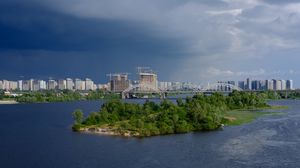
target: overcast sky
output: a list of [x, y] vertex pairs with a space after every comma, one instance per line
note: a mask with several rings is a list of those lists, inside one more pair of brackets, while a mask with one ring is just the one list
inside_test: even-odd
[[218, 80], [240, 80], [250, 77], [254, 79], [270, 79], [275, 78], [294, 79], [297, 87], [300, 82], [300, 56], [300, 0], [294, 0], [139, 0], [0, 0], [0, 78], [13, 79], [26, 78], [36, 78], [89, 77], [98, 82], [106, 82], [106, 73], [115, 72], [129, 72], [134, 79], [136, 66], [149, 66], [158, 72], [160, 81], [189, 81], [199, 83], [212, 82]]

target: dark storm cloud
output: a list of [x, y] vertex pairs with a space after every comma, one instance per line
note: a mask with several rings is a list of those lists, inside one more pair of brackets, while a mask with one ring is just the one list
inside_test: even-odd
[[78, 18], [64, 14], [55, 12], [38, 6], [27, 4], [17, 5], [13, 4], [6, 6], [0, 6], [0, 13], [1, 17], [0, 28], [1, 35], [0, 44], [1, 48], [8, 49], [36, 49], [60, 51], [79, 51], [83, 50], [90, 51], [110, 51], [114, 49], [119, 50], [128, 50], [145, 51], [157, 48], [168, 50], [174, 50], [181, 44], [173, 39], [157, 39], [151, 35], [151, 30], [147, 28], [147, 24], [138, 24], [134, 22], [126, 22], [118, 20], [96, 19], [86, 19]]
[[180, 48], [184, 47], [184, 42], [177, 38], [154, 36], [156, 30], [148, 27], [147, 23], [130, 21], [124, 21], [116, 19], [80, 18], [46, 8], [36, 3], [31, 3], [27, 1], [15, 3], [2, 1], [0, 7], [0, 59], [7, 63], [0, 67], [0, 76], [3, 78], [16, 78], [21, 75], [29, 77], [44, 77], [50, 76], [67, 77], [65, 76], [80, 77], [89, 76], [102, 81], [105, 77], [105, 73], [111, 72], [134, 71], [134, 67], [140, 65], [152, 65], [155, 67], [159, 57], [170, 57], [175, 59], [180, 53]]
[[300, 44], [298, 27], [300, 26], [300, 2], [291, 0], [286, 1], [266, 0], [172, 0], [91, 0], [87, 1], [79, 0], [0, 0], [0, 58], [5, 65], [0, 66], [0, 78], [16, 78], [21, 75], [28, 77], [46, 77], [50, 76], [59, 77], [90, 77], [96, 80], [105, 81], [105, 74], [109, 72], [117, 72], [128, 71], [134, 73], [134, 67], [140, 65], [150, 66], [159, 72], [159, 79], [164, 80], [194, 81], [198, 82], [211, 80], [232, 79], [239, 78], [244, 75], [258, 76], [264, 78], [272, 75], [271, 71], [275, 71], [278, 66], [286, 73], [291, 68], [295, 72], [300, 71], [297, 66], [284, 61], [272, 62], [268, 60], [282, 60], [281, 52], [287, 60], [299, 60], [297, 54]]

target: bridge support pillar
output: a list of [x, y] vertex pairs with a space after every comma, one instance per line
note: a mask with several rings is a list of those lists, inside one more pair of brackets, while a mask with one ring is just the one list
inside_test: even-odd
[[126, 96], [124, 92], [121, 93], [121, 98], [124, 99], [126, 99]]
[[166, 92], [162, 92], [160, 95], [161, 100], [162, 99], [166, 99]]

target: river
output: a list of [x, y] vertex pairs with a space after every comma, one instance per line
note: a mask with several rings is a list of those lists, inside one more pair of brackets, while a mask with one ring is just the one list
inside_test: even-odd
[[[142, 139], [75, 133], [71, 131], [71, 126], [73, 121], [71, 113], [77, 108], [83, 109], [86, 114], [91, 111], [98, 111], [102, 102], [98, 101], [73, 102], [65, 103], [20, 104], [10, 105], [0, 105], [0, 167], [7, 168], [101, 168], [155, 168], [153, 167], [180, 168], [213, 167], [226, 167], [230, 168], [239, 167], [288, 167], [300, 167], [300, 100], [269, 101], [269, 103], [275, 105], [288, 105], [289, 109], [276, 111], [285, 113], [283, 115], [262, 117], [252, 123], [240, 126], [225, 127], [224, 130], [200, 133], [193, 133], [152, 137]], [[133, 101], [144, 101], [142, 100], [130, 100]]]

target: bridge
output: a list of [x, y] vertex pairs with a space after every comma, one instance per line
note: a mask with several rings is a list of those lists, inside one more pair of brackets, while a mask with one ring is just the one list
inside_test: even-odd
[[162, 99], [166, 98], [168, 94], [188, 94], [207, 93], [212, 93], [216, 92], [229, 93], [233, 91], [234, 90], [242, 91], [242, 89], [237, 86], [231, 84], [225, 83], [215, 83], [213, 84], [208, 85], [205, 87], [197, 86], [189, 90], [162, 90], [151, 85], [147, 85], [143, 84], [144, 85], [139, 84], [133, 85], [124, 90], [121, 94], [122, 95], [122, 99], [131, 98], [133, 94], [134, 95], [138, 94], [142, 95], [151, 94], [155, 94], [159, 95]]

